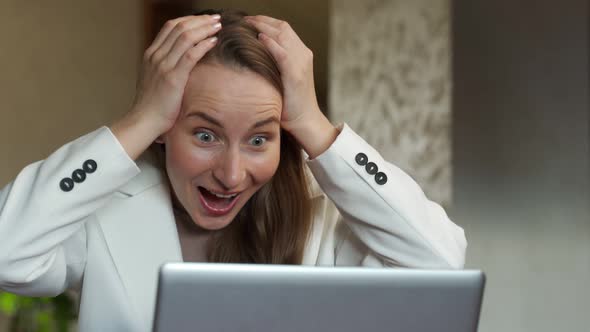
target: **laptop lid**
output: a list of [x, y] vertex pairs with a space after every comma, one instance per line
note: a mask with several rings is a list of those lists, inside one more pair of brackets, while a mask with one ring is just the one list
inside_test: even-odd
[[455, 270], [455, 271], [349, 267], [324, 267], [236, 264], [186, 263], [170, 263], [164, 265], [160, 271], [154, 327], [154, 331], [237, 331], [324, 332], [328, 331], [347, 332], [408, 331], [423, 332], [432, 331], [473, 332], [477, 330], [485, 280], [484, 274], [480, 271]]

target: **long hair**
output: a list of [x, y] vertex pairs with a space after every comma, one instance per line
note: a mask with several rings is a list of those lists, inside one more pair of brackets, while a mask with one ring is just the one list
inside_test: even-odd
[[[215, 232], [209, 240], [207, 247], [207, 257], [210, 262], [289, 264], [301, 264], [305, 247], [312, 223], [312, 206], [310, 190], [305, 173], [305, 166], [301, 147], [291, 135], [281, 129], [280, 160], [277, 171], [272, 178], [253, 195], [228, 226]], [[217, 34], [218, 40], [216, 46], [199, 62], [206, 63], [216, 63], [233, 68], [245, 68], [261, 76], [274, 86], [283, 95], [283, 87], [277, 63], [257, 37], [258, 31], [243, 19], [246, 14], [242, 12], [222, 10], [208, 10], [195, 14], [221, 14], [222, 30]], [[151, 149], [155, 154], [162, 170], [166, 173], [165, 160], [165, 146], [153, 143]], [[180, 210], [184, 217], [190, 219], [185, 209], [172, 197], [176, 210]]]

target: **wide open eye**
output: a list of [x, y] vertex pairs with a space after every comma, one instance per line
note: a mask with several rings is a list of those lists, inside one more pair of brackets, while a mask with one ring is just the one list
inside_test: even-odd
[[212, 133], [203, 131], [198, 131], [200, 132], [195, 133], [195, 137], [200, 141], [204, 143], [210, 143], [214, 141], [215, 141], [215, 137]]
[[263, 136], [256, 136], [250, 139], [250, 144], [257, 147], [262, 146], [267, 140], [267, 138]]

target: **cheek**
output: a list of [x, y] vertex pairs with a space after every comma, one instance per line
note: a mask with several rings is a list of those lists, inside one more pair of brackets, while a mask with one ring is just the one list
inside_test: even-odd
[[166, 165], [170, 179], [176, 181], [186, 180], [204, 172], [212, 166], [213, 154], [209, 151], [198, 148], [189, 142], [176, 142], [172, 141], [167, 144], [166, 149]]
[[258, 157], [253, 159], [252, 165], [252, 169], [251, 173], [254, 180], [256, 184], [261, 185], [269, 181], [273, 177], [277, 170], [280, 160], [280, 148], [281, 147], [277, 146], [270, 149], [262, 155]]

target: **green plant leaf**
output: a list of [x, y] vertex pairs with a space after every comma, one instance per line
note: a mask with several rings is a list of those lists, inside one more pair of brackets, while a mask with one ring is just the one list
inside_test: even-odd
[[0, 311], [5, 314], [5, 315], [10, 316], [14, 315], [18, 307], [18, 296], [10, 293], [6, 293], [2, 292], [4, 293], [0, 293]]
[[51, 332], [52, 330], [52, 318], [50, 312], [46, 311], [42, 311], [37, 313], [36, 318], [38, 326], [38, 331], [41, 332]]
[[34, 303], [34, 299], [29, 297], [20, 297], [20, 306], [22, 306], [24, 308], [30, 308], [32, 307]]

